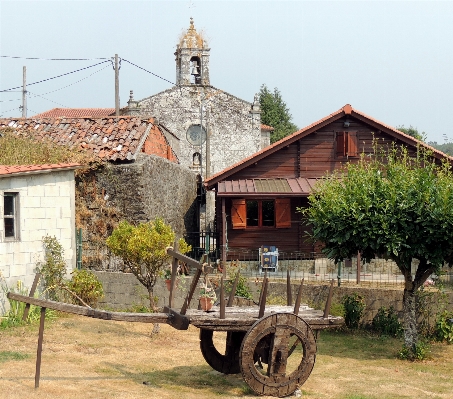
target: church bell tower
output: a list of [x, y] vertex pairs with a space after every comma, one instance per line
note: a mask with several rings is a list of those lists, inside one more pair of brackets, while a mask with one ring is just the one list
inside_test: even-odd
[[209, 72], [209, 54], [210, 48], [207, 47], [207, 43], [202, 34], [196, 31], [194, 25], [193, 18], [190, 18], [190, 26], [186, 33], [180, 38], [175, 54], [176, 58], [176, 83], [178, 86], [195, 85], [201, 85], [206, 86], [210, 85]]

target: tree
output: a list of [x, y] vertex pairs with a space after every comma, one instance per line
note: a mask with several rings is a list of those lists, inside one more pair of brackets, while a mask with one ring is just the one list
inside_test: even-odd
[[[431, 274], [437, 273], [446, 261], [450, 266], [453, 259], [453, 175], [449, 166], [446, 162], [441, 165], [435, 163], [426, 150], [418, 149], [416, 158], [409, 157], [406, 150], [393, 147], [386, 154], [376, 155], [367, 161], [363, 156], [358, 164], [347, 164], [342, 171], [326, 177], [309, 197], [309, 207], [302, 210], [313, 227], [312, 238], [324, 243], [323, 253], [337, 262], [361, 252], [367, 262], [376, 255], [393, 259], [404, 276], [405, 284], [403, 297], [404, 329], [404, 347], [415, 358], [418, 342], [416, 319], [415, 294]], [[411, 264], [414, 259], [418, 261], [415, 276], [411, 275]]]
[[[169, 255], [167, 255], [166, 248], [173, 245], [175, 238], [175, 234], [170, 226], [164, 223], [162, 219], [158, 218], [152, 221], [135, 226], [125, 221], [120, 222], [118, 226], [107, 240], [106, 243], [109, 249], [116, 255], [122, 258], [124, 263], [124, 269], [129, 269], [146, 288], [148, 291], [150, 306], [154, 311], [156, 307], [154, 298], [153, 289], [158, 276], [170, 259]], [[182, 237], [179, 241], [179, 251], [183, 253], [188, 252], [190, 248]]]
[[274, 130], [271, 134], [271, 144], [293, 133], [298, 130], [297, 126], [291, 122], [292, 117], [286, 104], [283, 100], [278, 89], [274, 87], [274, 93], [270, 92], [265, 84], [263, 84], [260, 89], [259, 98], [261, 110], [261, 123], [274, 127]]
[[404, 133], [413, 137], [418, 140], [422, 141], [426, 141], [427, 139], [427, 135], [424, 131], [420, 133], [417, 128], [411, 126], [411, 125], [407, 128], [404, 127], [404, 125], [400, 125], [402, 126], [398, 126], [396, 129]]

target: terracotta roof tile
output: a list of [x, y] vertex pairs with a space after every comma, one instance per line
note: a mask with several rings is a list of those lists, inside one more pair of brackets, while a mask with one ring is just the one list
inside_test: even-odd
[[60, 163], [58, 164], [52, 164], [30, 165], [11, 165], [13, 166], [5, 165], [0, 165], [0, 177], [5, 177], [11, 175], [29, 173], [38, 173], [47, 172], [52, 170], [75, 169], [82, 165], [75, 163]]
[[[168, 143], [160, 128], [153, 124], [153, 119], [144, 119], [136, 117], [123, 116], [118, 118], [101, 118], [97, 119], [87, 118], [32, 118], [26, 119], [18, 118], [0, 119], [0, 128], [12, 128], [19, 134], [23, 133], [32, 135], [37, 139], [47, 139], [59, 145], [64, 145], [74, 148], [81, 148], [89, 150], [103, 160], [110, 161], [135, 159], [140, 151], [146, 151], [143, 147], [145, 140], [160, 144], [160, 148], [153, 149], [147, 148], [146, 154], [162, 156], [173, 162], [179, 163], [172, 149], [167, 152]], [[119, 139], [124, 139], [123, 143], [119, 145]], [[127, 129], [122, 129], [122, 126], [127, 124]], [[165, 152], [161, 149], [165, 147]]]
[[85, 118], [91, 117], [100, 118], [109, 116], [115, 113], [115, 108], [55, 108], [33, 116], [32, 118], [56, 118], [60, 117], [75, 118]]

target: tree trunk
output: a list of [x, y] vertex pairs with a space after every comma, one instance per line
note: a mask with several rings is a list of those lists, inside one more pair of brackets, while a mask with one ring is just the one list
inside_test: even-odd
[[404, 343], [405, 347], [409, 350], [411, 354], [415, 357], [416, 351], [416, 346], [418, 342], [418, 338], [416, 316], [416, 297], [413, 283], [411, 277], [409, 282], [406, 275], [406, 281], [403, 298], [403, 316], [404, 338]]
[[153, 287], [148, 287], [148, 295], [150, 303], [150, 308], [155, 312], [157, 309], [153, 293]]

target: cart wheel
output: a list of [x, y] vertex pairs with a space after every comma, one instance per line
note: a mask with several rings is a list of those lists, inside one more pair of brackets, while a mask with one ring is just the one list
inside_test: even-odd
[[209, 365], [215, 370], [225, 374], [235, 374], [240, 372], [239, 359], [239, 353], [242, 341], [243, 338], [246, 332], [242, 331], [227, 331], [225, 354], [221, 354], [214, 345], [213, 340], [213, 330], [200, 329], [200, 346], [203, 356]]
[[267, 395], [281, 397], [290, 395], [307, 380], [312, 370], [315, 362], [317, 348], [314, 334], [307, 322], [292, 313], [276, 313], [259, 319], [246, 334], [242, 342], [239, 361], [242, 375], [245, 381], [253, 391], [261, 395]]

